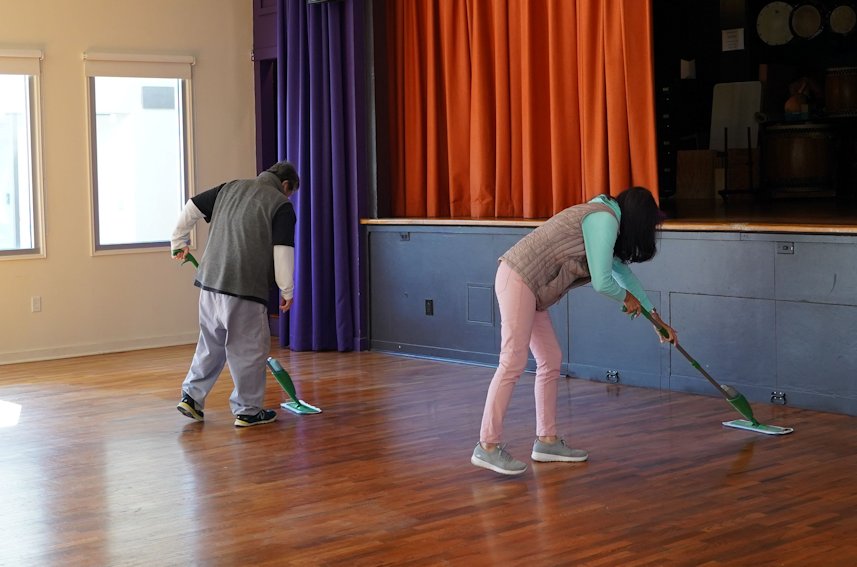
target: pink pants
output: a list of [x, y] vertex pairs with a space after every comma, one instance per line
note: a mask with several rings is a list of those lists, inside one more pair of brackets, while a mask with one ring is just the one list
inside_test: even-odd
[[536, 297], [517, 273], [501, 261], [495, 279], [495, 291], [498, 299], [501, 319], [501, 349], [498, 367], [489, 386], [481, 426], [480, 441], [484, 443], [501, 443], [503, 431], [503, 420], [515, 386], [527, 364], [528, 348], [532, 351], [537, 363], [534, 392], [536, 415], [536, 436], [556, 436], [556, 412], [558, 381], [562, 359], [562, 352], [547, 311], [536, 311]]

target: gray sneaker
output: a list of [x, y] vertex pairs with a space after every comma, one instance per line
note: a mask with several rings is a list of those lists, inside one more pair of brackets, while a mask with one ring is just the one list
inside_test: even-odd
[[554, 443], [546, 443], [537, 439], [534, 444], [531, 456], [532, 460], [539, 462], [579, 462], [588, 460], [588, 452], [578, 449], [573, 449], [567, 446], [561, 437]]
[[488, 469], [501, 474], [512, 475], [517, 475], [525, 472], [527, 468], [526, 464], [513, 458], [505, 449], [503, 446], [498, 446], [494, 451], [488, 451], [482, 448], [481, 444], [477, 443], [471, 458], [471, 463], [476, 466]]

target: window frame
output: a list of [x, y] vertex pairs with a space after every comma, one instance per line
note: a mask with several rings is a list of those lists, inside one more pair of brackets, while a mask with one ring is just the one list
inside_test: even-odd
[[36, 49], [0, 49], [0, 74], [9, 75], [23, 75], [28, 77], [28, 91], [30, 163], [32, 211], [31, 216], [33, 239], [33, 246], [28, 248], [0, 250], [0, 261], [41, 258], [46, 258], [46, 240], [45, 233], [42, 122], [41, 79], [41, 62], [44, 58], [43, 51]]
[[[89, 182], [90, 196], [90, 228], [91, 252], [93, 256], [112, 254], [159, 251], [170, 248], [169, 234], [161, 241], [112, 244], [100, 244], [99, 211], [98, 207], [97, 128], [95, 106], [95, 79], [99, 77], [154, 78], [180, 79], [180, 99], [182, 107], [181, 132], [183, 151], [183, 172], [184, 182], [180, 199], [180, 207], [193, 195], [194, 179], [194, 158], [193, 139], [192, 78], [191, 69], [195, 62], [195, 57], [183, 55], [157, 55], [90, 52], [83, 53], [86, 89]], [[195, 229], [191, 235], [191, 243], [196, 241]], [[182, 212], [180, 208], [175, 211], [176, 217]]]

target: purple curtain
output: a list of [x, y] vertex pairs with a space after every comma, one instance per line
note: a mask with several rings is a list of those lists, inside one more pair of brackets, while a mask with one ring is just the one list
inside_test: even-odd
[[308, 5], [306, 0], [279, 0], [278, 34], [278, 126], [280, 159], [290, 159], [301, 174], [301, 186], [294, 200], [298, 218], [296, 237], [295, 299], [287, 325], [285, 316], [280, 318], [280, 344], [296, 351], [347, 350], [361, 349], [365, 324], [360, 302], [362, 280], [360, 258], [360, 191], [366, 188], [366, 87], [362, 23], [366, 7], [364, 0], [349, 0]]

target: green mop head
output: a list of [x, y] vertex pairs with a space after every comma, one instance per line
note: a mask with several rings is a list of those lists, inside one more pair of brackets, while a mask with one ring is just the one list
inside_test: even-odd
[[755, 418], [751, 407], [745, 396], [730, 386], [726, 385], [721, 385], [721, 389], [727, 397], [727, 401], [746, 419], [739, 419], [723, 422], [725, 426], [757, 432], [772, 435], [781, 435], [791, 433], [794, 429], [777, 426], [761, 424]]
[[794, 429], [790, 427], [784, 427], [761, 424], [757, 422], [755, 424], [750, 421], [742, 419], [737, 419], [721, 423], [725, 426], [771, 435], [782, 435], [790, 433], [794, 431]]
[[299, 415], [314, 414], [321, 413], [321, 409], [305, 402], [301, 399], [296, 401], [286, 402], [281, 403], [280, 407]]
[[282, 408], [299, 415], [314, 414], [321, 413], [321, 409], [298, 399], [294, 385], [289, 375], [275, 358], [269, 357], [267, 363], [277, 381], [292, 400], [291, 402], [284, 402], [280, 404]]

